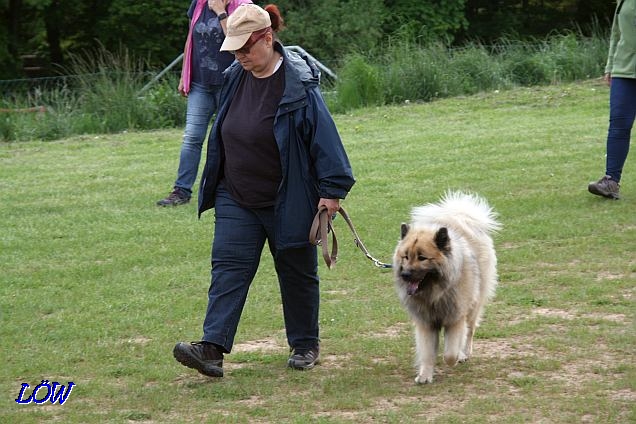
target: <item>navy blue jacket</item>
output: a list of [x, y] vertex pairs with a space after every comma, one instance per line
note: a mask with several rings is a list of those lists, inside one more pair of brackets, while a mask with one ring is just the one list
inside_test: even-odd
[[[319, 71], [307, 58], [286, 50], [276, 41], [275, 49], [284, 56], [285, 84], [284, 92], [274, 119], [274, 135], [279, 149], [282, 172], [282, 180], [278, 190], [275, 207], [276, 225], [276, 249], [306, 246], [312, 221], [320, 198], [344, 199], [355, 182], [348, 158], [336, 127], [319, 90]], [[199, 216], [205, 211], [214, 207], [216, 189], [223, 170], [223, 149], [220, 129], [244, 68], [236, 61], [225, 71], [220, 106], [208, 142], [206, 162], [199, 188]]]

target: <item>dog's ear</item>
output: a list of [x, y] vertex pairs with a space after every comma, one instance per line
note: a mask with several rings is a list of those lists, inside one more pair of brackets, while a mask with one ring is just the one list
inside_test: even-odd
[[443, 252], [449, 252], [451, 248], [450, 243], [450, 239], [448, 233], [447, 227], [441, 227], [435, 235], [434, 240], [438, 249]]
[[404, 238], [408, 232], [410, 228], [408, 224], [404, 223], [402, 223], [401, 226], [401, 239], [405, 239]]

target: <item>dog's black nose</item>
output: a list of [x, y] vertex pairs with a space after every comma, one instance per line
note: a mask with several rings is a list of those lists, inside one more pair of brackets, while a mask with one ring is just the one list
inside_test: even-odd
[[402, 271], [400, 275], [402, 279], [409, 281], [411, 279], [412, 275], [412, 273], [408, 271]]

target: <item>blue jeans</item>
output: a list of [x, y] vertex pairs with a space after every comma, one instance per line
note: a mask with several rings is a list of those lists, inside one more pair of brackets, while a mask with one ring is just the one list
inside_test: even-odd
[[610, 108], [609, 125], [607, 142], [606, 174], [618, 183], [621, 178], [622, 170], [628, 154], [630, 145], [631, 132], [636, 115], [636, 79], [628, 78], [620, 78], [616, 77], [611, 79], [610, 95]]
[[222, 184], [217, 190], [215, 204], [215, 229], [212, 247], [212, 279], [208, 294], [208, 305], [203, 327], [203, 340], [221, 346], [227, 354], [231, 351], [242, 311], [252, 282], [258, 268], [262, 252], [266, 240], [273, 258], [280, 288], [288, 345], [293, 348], [308, 348], [317, 346], [319, 342], [319, 286], [317, 254], [316, 248], [310, 244], [306, 247], [281, 250], [275, 249], [275, 220], [274, 207], [248, 209], [236, 204]]
[[212, 117], [218, 108], [220, 92], [220, 86], [214, 86], [208, 89], [196, 83], [192, 83], [190, 92], [187, 98], [187, 105], [185, 129], [180, 154], [180, 158], [177, 177], [174, 186], [190, 194], [197, 176], [201, 155], [203, 143], [206, 137], [209, 125]]

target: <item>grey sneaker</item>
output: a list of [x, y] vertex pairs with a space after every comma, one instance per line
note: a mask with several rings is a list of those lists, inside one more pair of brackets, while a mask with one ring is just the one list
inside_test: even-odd
[[588, 186], [588, 190], [590, 193], [612, 199], [619, 199], [619, 191], [620, 185], [609, 176], [606, 175], [596, 182], [591, 182]]
[[166, 198], [160, 200], [155, 203], [159, 206], [176, 206], [189, 203], [191, 196], [185, 191], [179, 188], [175, 188]]
[[206, 376], [215, 377], [223, 377], [223, 353], [218, 350], [213, 344], [202, 342], [197, 342], [185, 343], [181, 342], [176, 344], [173, 350], [173, 354], [176, 360], [187, 367], [195, 369]]
[[293, 349], [288, 360], [288, 367], [298, 370], [309, 370], [313, 368], [319, 361], [319, 347], [317, 346], [312, 348], [297, 348]]

